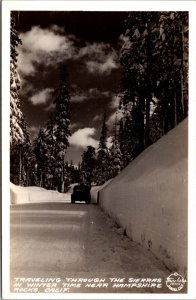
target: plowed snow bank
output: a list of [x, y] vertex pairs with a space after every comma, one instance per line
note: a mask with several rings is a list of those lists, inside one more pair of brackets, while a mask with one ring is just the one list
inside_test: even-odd
[[173, 130], [163, 137], [156, 143], [147, 149], [131, 163], [115, 178], [105, 187], [99, 191], [99, 197], [100, 203], [104, 210], [120, 224], [130, 238], [148, 248], [164, 261], [166, 265], [172, 269], [176, 269], [182, 272], [186, 270], [187, 262], [187, 211], [188, 207], [187, 200], [188, 193], [187, 189], [188, 173], [188, 143], [187, 139], [188, 133], [188, 120], [186, 119]]
[[17, 186], [11, 183], [10, 184], [10, 194], [11, 204], [35, 203], [38, 202], [70, 202], [71, 200], [71, 194], [69, 193], [60, 193], [57, 191], [51, 190], [47, 190], [43, 188], [37, 187], [23, 187]]

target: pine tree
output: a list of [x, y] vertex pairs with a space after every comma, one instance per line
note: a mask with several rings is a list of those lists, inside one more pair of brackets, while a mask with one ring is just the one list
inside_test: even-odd
[[79, 162], [78, 165], [77, 170], [78, 168], [78, 181], [75, 182], [82, 182], [82, 177], [81, 166], [81, 162]]
[[10, 180], [16, 184], [23, 185], [28, 185], [33, 180], [33, 156], [32, 149], [30, 141], [30, 133], [29, 135], [28, 127], [23, 114], [20, 107], [20, 100], [19, 96], [20, 84], [20, 78], [17, 69], [17, 47], [22, 43], [19, 37], [16, 24], [16, 12], [11, 12], [10, 51], [10, 110]]
[[23, 124], [24, 142], [21, 146], [21, 180], [24, 186], [34, 185], [35, 183], [35, 157], [33, 152], [32, 145], [30, 138], [30, 134], [29, 132], [28, 125], [24, 118]]
[[62, 67], [60, 74], [60, 79], [59, 86], [55, 92], [55, 98], [54, 102], [55, 106], [54, 113], [55, 137], [56, 137], [55, 156], [57, 162], [56, 171], [56, 175], [59, 179], [58, 187], [59, 191], [63, 192], [65, 188], [65, 180], [67, 176], [65, 168], [65, 158], [66, 150], [69, 145], [68, 139], [70, 135], [69, 124], [70, 126], [70, 93], [68, 88], [67, 77], [65, 70], [64, 71]]
[[16, 16], [12, 11], [11, 15], [10, 48], [10, 55], [11, 53], [10, 62], [10, 180], [16, 184], [21, 185], [21, 177], [22, 167], [21, 160], [22, 156], [21, 151], [21, 146], [24, 142], [24, 134], [22, 129], [22, 125], [23, 117], [20, 107], [19, 93], [20, 85], [20, 79], [19, 75], [17, 71], [17, 55], [18, 57], [17, 49], [18, 45], [22, 43], [18, 35], [16, 24]]
[[47, 145], [47, 154], [48, 152], [47, 159], [47, 166], [46, 170], [47, 186], [49, 189], [57, 189], [57, 181], [55, 177], [56, 177], [55, 170], [57, 170], [56, 150], [57, 148], [56, 134], [55, 117], [53, 111], [50, 115], [49, 119], [46, 124], [45, 137], [45, 141]]
[[122, 163], [123, 163], [122, 159], [122, 155], [119, 144], [117, 137], [114, 137], [110, 151], [110, 178], [112, 178], [119, 174], [122, 168]]
[[73, 170], [71, 174], [71, 183], [76, 183], [80, 182], [80, 164], [77, 165], [79, 166], [73, 166]]
[[84, 183], [87, 185], [91, 186], [91, 185], [94, 180], [94, 175], [96, 164], [96, 159], [95, 148], [91, 146], [88, 146], [86, 151], [83, 152], [82, 156], [81, 171], [83, 182]]
[[47, 185], [46, 179], [47, 177], [47, 169], [48, 159], [50, 155], [50, 153], [48, 153], [48, 147], [46, 139], [46, 133], [44, 129], [42, 128], [41, 127], [37, 137], [34, 142], [34, 152], [36, 159], [36, 171], [37, 185], [38, 185], [42, 187], [46, 187]]
[[17, 55], [18, 57], [17, 48], [20, 43], [21, 45], [21, 40], [19, 37], [16, 24], [16, 16], [14, 12], [12, 12], [11, 15], [11, 21], [10, 44], [10, 55], [11, 53], [10, 62], [10, 116], [10, 143], [11, 147], [15, 145], [22, 144], [24, 141], [24, 136], [22, 128], [23, 115], [20, 108], [19, 89], [20, 91], [20, 78], [17, 69]]
[[22, 117], [22, 124], [23, 138], [23, 142], [21, 143], [15, 144], [11, 146], [10, 157], [10, 180], [14, 183], [18, 185], [26, 186], [30, 184], [35, 182], [35, 175], [34, 171], [35, 161], [32, 149], [32, 147], [30, 139], [30, 134], [28, 129], [28, 125]]
[[46, 124], [46, 128], [40, 130], [38, 137], [35, 142], [34, 150], [37, 161], [37, 177], [40, 185], [46, 188], [51, 189], [57, 189], [63, 193], [67, 187], [70, 183], [70, 168], [68, 162], [65, 161], [66, 150], [69, 145], [68, 138], [70, 134], [69, 128], [70, 122], [70, 98], [66, 75], [65, 71], [61, 68], [60, 75], [59, 85], [54, 93], [54, 101], [55, 107], [53, 111], [52, 111]]
[[100, 139], [97, 154], [97, 160], [96, 177], [96, 181], [98, 185], [101, 185], [109, 179], [109, 171], [108, 167], [109, 161], [109, 151], [107, 145], [107, 137], [108, 129], [106, 123], [106, 116], [104, 113], [103, 123], [101, 131]]
[[135, 128], [138, 141], [137, 142], [138, 155], [142, 150], [150, 145], [149, 133], [150, 131], [150, 106], [152, 101], [154, 88], [157, 76], [157, 66], [153, 56], [154, 45], [156, 41], [158, 33], [157, 25], [158, 21], [158, 17], [157, 13], [151, 12], [132, 12], [126, 22], [127, 29], [126, 34], [128, 40], [122, 48], [121, 55], [121, 63], [123, 67], [122, 88], [122, 96], [121, 103], [127, 110], [127, 105], [132, 116], [133, 124]]
[[155, 95], [160, 99], [159, 103], [159, 117], [162, 122], [162, 132], [165, 134], [174, 127], [186, 117], [188, 112], [188, 82], [187, 78], [188, 62], [187, 63], [188, 55], [188, 34], [187, 13], [183, 12], [161, 12], [159, 19], [159, 39], [156, 44], [157, 53], [156, 54], [161, 74], [157, 83], [157, 88], [155, 91]]
[[67, 168], [68, 175], [70, 179], [70, 183], [76, 183], [80, 181], [79, 176], [78, 168], [75, 166], [74, 165], [72, 159], [68, 165], [68, 170]]
[[112, 178], [119, 174], [121, 170], [123, 165], [122, 154], [120, 149], [119, 138], [119, 131], [118, 129], [119, 125], [117, 119], [117, 112], [116, 115], [114, 126], [114, 133], [112, 139], [112, 144], [110, 148], [109, 149], [109, 177]]
[[[122, 120], [119, 136], [121, 149], [123, 155], [130, 156], [130, 160], [134, 158], [147, 147], [178, 124], [183, 118], [187, 116], [188, 102], [188, 92], [187, 73], [188, 65], [187, 61], [188, 53], [188, 35], [187, 12], [131, 12], [126, 22], [126, 39], [121, 51], [120, 61], [123, 68], [121, 98], [121, 106], [124, 111], [126, 116]], [[130, 133], [129, 141], [123, 147], [123, 143]], [[158, 99], [155, 104], [154, 98]], [[130, 118], [129, 122], [127, 116]]]
[[122, 166], [123, 168], [127, 166], [138, 154], [140, 152], [140, 148], [139, 141], [136, 128], [134, 127], [134, 123], [132, 119], [132, 115], [130, 113], [126, 113], [119, 123], [119, 129], [118, 140], [120, 149], [122, 156]]

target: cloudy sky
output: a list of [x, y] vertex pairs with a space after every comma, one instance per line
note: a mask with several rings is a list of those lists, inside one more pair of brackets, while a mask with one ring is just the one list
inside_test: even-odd
[[71, 94], [71, 128], [70, 147], [67, 152], [67, 160], [71, 159], [76, 163], [81, 160], [81, 154], [88, 145], [97, 146], [100, 134], [100, 130], [103, 118], [104, 111], [106, 111], [108, 127], [112, 130], [115, 118], [115, 114], [119, 101], [118, 94], [120, 87], [121, 68], [119, 64], [119, 54], [124, 38], [123, 34], [125, 30], [123, 23], [129, 13], [123, 12], [30, 12], [25, 11], [18, 13], [18, 26], [22, 44], [18, 50], [19, 54], [18, 59], [18, 68], [21, 79], [21, 89], [20, 93], [22, 109], [29, 125], [32, 137], [36, 135], [40, 127], [45, 125], [50, 112], [53, 108], [53, 91], [58, 86], [59, 68], [62, 64], [66, 66], [67, 71], [69, 75], [69, 82]]

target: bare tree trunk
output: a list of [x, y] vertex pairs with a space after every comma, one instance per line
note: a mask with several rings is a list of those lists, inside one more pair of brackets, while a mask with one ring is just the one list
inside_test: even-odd
[[140, 153], [144, 150], [145, 146], [145, 138], [144, 125], [145, 127], [144, 122], [144, 118], [145, 104], [145, 100], [142, 96], [139, 100], [139, 117], [138, 115], [139, 119], [139, 153]]
[[[27, 168], [27, 171], [26, 171], [26, 186], [29, 186], [29, 172]], [[28, 168], [28, 167], [27, 167]]]
[[182, 71], [181, 75], [182, 85], [182, 100], [181, 100], [183, 104], [183, 118], [187, 117], [188, 113], [188, 25], [186, 19], [183, 21], [182, 22]]
[[41, 188], [43, 183], [42, 176], [42, 172], [41, 172], [40, 185]]
[[150, 104], [151, 98], [149, 95], [146, 99], [146, 122], [145, 126], [144, 141], [144, 147], [146, 148], [150, 145], [150, 141], [149, 137], [150, 133]]
[[19, 183], [20, 187], [22, 184], [22, 154], [21, 145], [19, 145]]
[[185, 111], [184, 102], [184, 86], [183, 71], [183, 66], [180, 73], [181, 73], [181, 100], [182, 112], [183, 118], [185, 114], [184, 109]]
[[64, 178], [64, 157], [63, 159], [62, 166], [61, 179], [61, 191], [63, 194], [65, 185]]
[[176, 99], [177, 95], [176, 97], [176, 92], [174, 92], [174, 127], [178, 126], [177, 125], [177, 97]]

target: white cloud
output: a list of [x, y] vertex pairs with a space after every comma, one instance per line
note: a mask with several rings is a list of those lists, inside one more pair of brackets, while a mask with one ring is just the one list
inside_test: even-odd
[[88, 91], [88, 92], [92, 98], [92, 95], [94, 98], [98, 98], [96, 97], [99, 96], [109, 97], [113, 96], [113, 93], [110, 91], [102, 91], [97, 88], [90, 88]]
[[96, 93], [96, 95], [100, 93], [100, 91], [96, 88], [91, 88], [88, 90], [89, 94], [91, 94], [95, 95]]
[[53, 91], [54, 90], [50, 88], [46, 88], [35, 94], [29, 99], [33, 105], [35, 105], [46, 104], [50, 98], [50, 96]]
[[110, 91], [100, 91], [99, 89], [95, 88], [90, 88], [90, 89], [86, 91], [76, 90], [71, 96], [71, 102], [76, 103], [80, 103], [89, 100], [93, 99], [97, 99], [99, 97], [112, 97], [113, 93]]
[[114, 109], [118, 109], [120, 101], [120, 96], [118, 95], [114, 95], [110, 104], [110, 107]]
[[52, 102], [48, 103], [48, 104], [45, 108], [44, 106], [44, 111], [48, 112], [49, 110], [49, 112], [53, 111], [55, 107], [55, 103], [53, 102]]
[[71, 97], [71, 102], [78, 103], [80, 103], [88, 99], [88, 95], [83, 93], [79, 94], [76, 94], [72, 96]]
[[74, 60], [83, 59], [84, 64], [90, 73], [110, 74], [112, 70], [119, 67], [117, 61], [118, 57], [116, 52], [110, 44], [102, 43], [87, 43], [83, 48], [78, 48], [76, 45], [77, 38], [73, 35], [69, 35], [64, 32], [64, 29], [56, 25], [52, 25], [49, 29], [44, 29], [38, 26], [34, 26], [29, 31], [19, 34], [23, 44], [18, 49], [19, 56], [18, 57], [18, 66], [21, 73], [25, 75], [34, 74], [36, 71], [36, 64], [44, 64], [47, 66], [56, 64], [70, 59]]
[[97, 115], [93, 118], [93, 122], [99, 121], [103, 119], [103, 115]]
[[86, 62], [86, 64], [87, 68], [90, 73], [109, 74], [110, 74], [112, 70], [118, 68], [118, 64], [116, 63], [115, 58], [113, 55], [110, 56], [106, 58], [103, 58], [102, 61], [91, 60]]
[[113, 138], [114, 137], [110, 136], [107, 138], [106, 144], [108, 148], [112, 148], [111, 147], [113, 143], [112, 144]]
[[22, 50], [21, 46], [20, 45], [18, 52], [18, 65], [19, 71], [23, 73], [24, 74], [28, 75], [29, 74], [33, 74], [35, 71], [35, 67], [33, 63], [36, 59], [32, 53], [31, 52], [27, 52]]
[[38, 133], [40, 129], [40, 127], [32, 126], [30, 128], [29, 126], [30, 135], [31, 133], [31, 138], [32, 140], [35, 139], [38, 134]]
[[100, 42], [102, 43], [95, 43], [89, 44], [91, 43], [86, 43], [86, 46], [82, 47], [79, 51], [77, 55], [77, 58], [82, 58], [86, 56], [90, 57], [91, 56], [97, 59], [99, 59], [106, 55], [107, 54], [111, 52], [111, 45], [104, 43]]
[[39, 127], [37, 127], [33, 125], [29, 127], [30, 132], [38, 132], [39, 131]]
[[123, 113], [122, 110], [117, 110], [117, 112], [112, 113], [109, 117], [107, 121], [108, 122], [106, 122], [110, 129], [111, 127], [112, 129], [112, 125], [113, 127], [117, 118], [117, 122], [118, 121], [123, 117]]
[[106, 91], [102, 92], [102, 95], [106, 97], [108, 97], [112, 95], [113, 94], [109, 91]]
[[128, 47], [130, 44], [129, 37], [123, 34], [120, 35], [118, 41], [119, 39], [119, 44], [124, 47]]
[[18, 65], [19, 69], [22, 73], [26, 75], [34, 73], [36, 71], [35, 66], [35, 62], [39, 64], [43, 63], [46, 65], [50, 65], [55, 64], [63, 60], [70, 59], [75, 53], [76, 49], [74, 46], [74, 41], [77, 39], [72, 35], [65, 35], [64, 31], [65, 30], [53, 24], [49, 29], [43, 29], [37, 26], [32, 27], [31, 30], [20, 34], [22, 42], [18, 50], [19, 55], [18, 58]]
[[88, 56], [88, 61], [87, 59], [86, 64], [87, 70], [91, 73], [110, 74], [112, 70], [118, 68], [119, 66], [117, 62], [118, 57], [116, 52], [112, 47], [110, 44], [102, 43], [96, 43], [90, 44], [88, 43], [85, 47], [81, 48], [78, 54], [78, 57], [83, 57]]
[[72, 130], [76, 128], [81, 126], [81, 123], [77, 122], [75, 123], [71, 123], [70, 126], [71, 131]]
[[88, 128], [79, 129], [75, 132], [72, 135], [69, 139], [69, 143], [72, 145], [79, 147], [84, 148], [88, 146], [92, 146], [96, 148], [98, 146], [98, 142], [94, 137], [93, 139], [94, 134], [95, 136], [96, 130], [95, 128], [90, 128], [86, 127]]
[[30, 92], [32, 93], [34, 90], [33, 82], [31, 82], [27, 80], [25, 79], [27, 78], [23, 78], [21, 81], [21, 86], [20, 93], [24, 94], [25, 95], [29, 93]]
[[50, 29], [55, 32], [60, 33], [62, 33], [63, 35], [64, 31], [64, 28], [59, 26], [55, 24], [54, 24], [52, 25], [51, 25]]
[[53, 27], [50, 29], [43, 29], [37, 26], [35, 26], [29, 31], [20, 35], [22, 42], [23, 47], [28, 51], [42, 51], [47, 52], [58, 51], [62, 51], [68, 49], [70, 45], [70, 42], [66, 37], [55, 32]]

